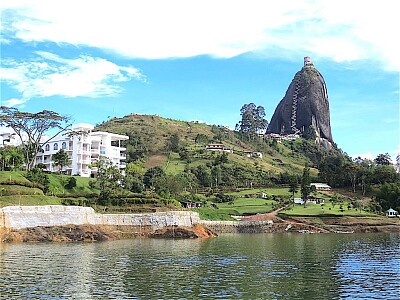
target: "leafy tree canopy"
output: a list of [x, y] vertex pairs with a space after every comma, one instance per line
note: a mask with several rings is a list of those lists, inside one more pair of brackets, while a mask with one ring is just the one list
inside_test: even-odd
[[268, 125], [268, 121], [265, 118], [265, 110], [263, 106], [257, 106], [253, 103], [243, 105], [240, 111], [241, 115], [241, 119], [236, 126], [236, 130], [247, 135], [249, 138], [254, 136], [261, 131], [266, 129]]
[[[16, 108], [11, 108], [4, 106], [0, 106], [0, 125], [12, 128], [14, 132], [18, 135], [23, 145], [25, 156], [26, 169], [29, 170], [33, 168], [37, 153], [39, 152], [41, 145], [46, 143], [62, 132], [66, 131], [70, 125], [70, 117], [62, 116], [55, 112], [46, 110], [37, 113], [23, 112], [20, 111]], [[53, 129], [56, 130], [55, 134], [51, 136], [44, 141], [42, 139], [45, 133]]]

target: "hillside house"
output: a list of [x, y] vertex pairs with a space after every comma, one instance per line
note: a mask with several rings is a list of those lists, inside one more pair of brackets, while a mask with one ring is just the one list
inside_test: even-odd
[[319, 191], [331, 191], [331, 187], [328, 185], [324, 183], [311, 183], [310, 186], [315, 186], [316, 190]]
[[223, 144], [209, 144], [206, 146], [206, 150], [209, 151], [222, 151], [226, 152], [233, 153], [233, 151], [232, 149], [228, 147]]
[[268, 194], [264, 192], [260, 192], [259, 194], [258, 192], [258, 198], [267, 199], [268, 199]]
[[263, 156], [264, 155], [260, 152], [258, 152], [246, 151], [245, 154], [247, 157], [252, 158], [262, 158]]
[[[307, 203], [320, 204], [324, 204], [324, 200], [323, 198], [311, 197], [307, 199]], [[302, 204], [300, 205], [304, 204], [304, 202], [302, 198], [294, 198], [294, 203], [297, 204]]]
[[203, 207], [203, 204], [200, 202], [181, 202], [183, 208], [199, 208]]

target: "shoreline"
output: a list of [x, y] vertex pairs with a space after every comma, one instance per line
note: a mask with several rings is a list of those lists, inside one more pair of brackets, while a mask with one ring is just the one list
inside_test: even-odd
[[0, 228], [0, 243], [43, 242], [93, 242], [141, 238], [167, 238], [174, 239], [191, 238], [189, 239], [215, 237], [219, 234], [230, 233], [245, 233], [249, 234], [254, 233], [263, 233], [267, 234], [282, 233], [293, 233], [300, 234], [304, 233], [337, 234], [366, 233], [400, 233], [400, 226], [399, 222], [385, 222], [379, 223], [377, 219], [372, 225], [369, 219], [367, 223], [361, 218], [354, 218], [340, 222], [340, 220], [329, 220], [330, 225], [313, 225], [319, 219], [314, 217], [309, 220], [301, 220], [302, 222], [293, 223], [294, 219], [287, 222], [276, 222], [260, 230], [252, 224], [244, 224], [240, 227], [224, 224], [223, 221], [219, 221], [220, 227], [216, 227], [210, 228], [202, 224], [197, 224], [191, 227], [185, 226], [168, 226], [156, 229], [150, 226], [108, 225], [87, 225], [41, 226], [20, 229], [4, 228]]
[[263, 214], [250, 216], [240, 221], [209, 221], [200, 219], [198, 213], [190, 211], [173, 211], [161, 213], [135, 214], [96, 214], [92, 208], [69, 206], [32, 206], [18, 207], [14, 206], [0, 209], [0, 242], [88, 242], [137, 238], [204, 238], [213, 237], [225, 233], [334, 233], [341, 234], [348, 233], [391, 232], [400, 233], [400, 220], [396, 218], [374, 217], [360, 217], [348, 216], [338, 217], [316, 216], [280, 216], [275, 213]]

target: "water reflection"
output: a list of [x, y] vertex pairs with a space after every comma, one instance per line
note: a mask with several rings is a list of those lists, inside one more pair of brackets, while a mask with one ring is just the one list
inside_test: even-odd
[[400, 298], [400, 234], [328, 235], [267, 234], [263, 235], [225, 235], [215, 239], [199, 240], [160, 240], [144, 239], [85, 244], [28, 244], [0, 245], [0, 299], [66, 299], [190, 299], [209, 298], [232, 299], [317, 299], [376, 298], [395, 299]]

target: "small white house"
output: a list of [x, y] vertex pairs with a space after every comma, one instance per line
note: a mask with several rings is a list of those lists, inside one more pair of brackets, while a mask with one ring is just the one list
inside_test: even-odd
[[222, 151], [226, 152], [233, 153], [233, 151], [232, 149], [228, 147], [223, 144], [209, 144], [206, 146], [206, 150], [209, 151]]
[[297, 204], [304, 204], [304, 202], [302, 198], [294, 198], [294, 203]]
[[[313, 198], [315, 197], [307, 199], [307, 203], [320, 204], [324, 204], [324, 199], [320, 198]], [[304, 202], [302, 198], [294, 198], [294, 203], [297, 204], [304, 204]]]
[[310, 186], [315, 186], [316, 190], [319, 191], [331, 191], [331, 187], [327, 184], [323, 183], [311, 183]]
[[395, 210], [391, 208], [390, 209], [386, 211], [386, 216], [389, 217], [396, 217], [398, 216], [398, 212]]
[[258, 152], [246, 151], [245, 153], [247, 157], [252, 158], [262, 158], [263, 156], [264, 155], [260, 152]]

